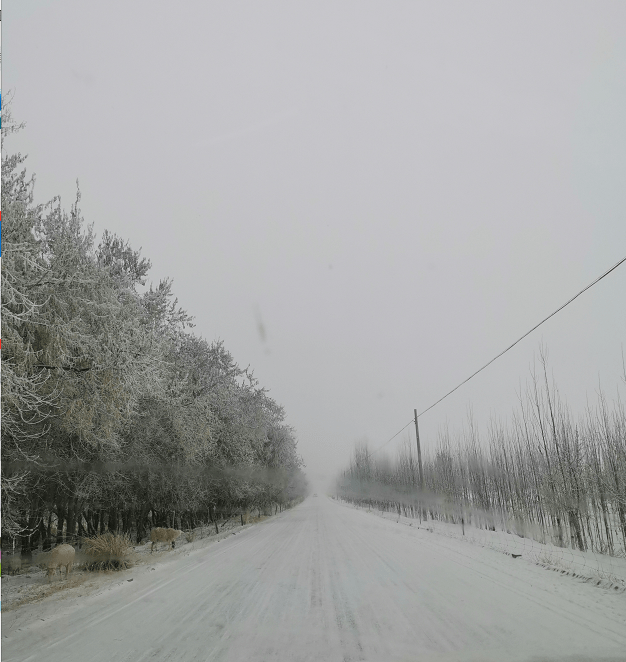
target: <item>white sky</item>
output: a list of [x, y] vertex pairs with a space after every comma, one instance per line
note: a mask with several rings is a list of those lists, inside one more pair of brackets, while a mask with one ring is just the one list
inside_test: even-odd
[[[85, 220], [127, 238], [153, 262], [152, 278], [172, 277], [181, 304], [196, 317], [196, 331], [208, 339], [222, 338], [240, 365], [251, 364], [261, 382], [286, 409], [314, 484], [345, 465], [355, 440], [367, 438], [374, 449], [410, 420], [414, 408], [426, 408], [626, 254], [626, 3], [614, 2], [305, 2], [108, 2], [21, 0], [3, 8], [3, 92], [14, 89], [13, 115], [28, 126], [6, 146], [28, 154], [40, 201], [60, 193], [69, 207], [79, 177]], [[601, 382], [612, 397], [622, 374], [621, 354], [626, 328], [624, 265], [419, 421], [424, 445], [431, 448], [441, 425], [461, 426], [470, 403], [480, 424], [493, 413], [507, 418], [542, 338], [561, 392], [578, 412]]]

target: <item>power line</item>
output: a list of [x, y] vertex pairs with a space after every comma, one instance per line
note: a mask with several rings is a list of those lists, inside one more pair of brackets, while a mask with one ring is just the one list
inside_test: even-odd
[[482, 367], [437, 401], [418, 415], [418, 418], [431, 409], [475, 376], [508, 351], [540, 326], [567, 306], [583, 293], [601, 280], [619, 266], [626, 261], [626, 257], [624, 257], [612, 267], [579, 292], [564, 304], [532, 328], [526, 333]]
[[413, 418], [404, 426], [381, 446], [373, 452], [369, 453], [368, 457], [370, 457], [381, 450], [383, 448], [402, 432], [404, 430], [415, 421], [414, 420]]
[[[517, 344], [549, 319], [558, 313], [582, 294], [596, 284], [619, 266], [626, 261], [626, 257], [624, 257], [574, 296], [537, 324], [513, 343], [483, 366], [430, 406], [417, 415], [417, 419], [434, 407], [483, 370], [511, 349]], [[370, 454], [370, 456], [379, 451], [389, 443], [416, 419], [411, 419], [402, 429], [381, 446]]]

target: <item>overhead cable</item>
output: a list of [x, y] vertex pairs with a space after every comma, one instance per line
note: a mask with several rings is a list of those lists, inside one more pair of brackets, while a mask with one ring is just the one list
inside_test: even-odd
[[368, 457], [370, 457], [374, 454], [378, 452], [383, 448], [402, 432], [405, 429], [414, 422], [413, 418], [404, 426], [381, 446], [377, 449], [371, 453], [369, 453]]
[[532, 328], [504, 350], [479, 369], [437, 401], [419, 414], [418, 418], [438, 404], [463, 385], [499, 358], [549, 319], [558, 313], [582, 294], [605, 277], [619, 266], [626, 261], [626, 256], [622, 259], [587, 286]]
[[[623, 263], [626, 262], [626, 257], [624, 257], [613, 266], [580, 291], [574, 296], [541, 321], [500, 353], [479, 369], [434, 403], [417, 415], [417, 419], [441, 402], [450, 395], [511, 349], [517, 344], [549, 319], [558, 313], [582, 294], [596, 284]], [[376, 450], [369, 454], [369, 457], [382, 449], [412, 423], [416, 419], [411, 419], [403, 428]]]

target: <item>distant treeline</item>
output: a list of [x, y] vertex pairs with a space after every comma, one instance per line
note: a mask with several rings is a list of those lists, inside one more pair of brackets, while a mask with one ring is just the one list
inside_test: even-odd
[[[199, 522], [251, 508], [268, 509], [274, 504], [285, 506], [302, 497], [306, 488], [294, 430], [286, 424], [284, 411], [257, 382], [249, 368], [240, 368], [221, 341], [209, 342], [191, 333], [192, 317], [179, 307], [169, 279], [145, 288], [150, 262], [123, 240], [106, 231], [98, 244], [79, 209], [80, 193], [68, 212], [57, 198], [45, 205], [34, 204], [34, 179], [27, 176], [22, 155], [5, 155], [2, 164], [2, 538], [16, 542], [26, 550], [41, 544], [49, 547], [54, 529], [59, 542], [65, 536], [111, 531], [131, 532], [141, 539], [150, 525], [190, 527]], [[4, 107], [2, 137], [18, 129]]]
[[441, 431], [434, 450], [426, 453], [424, 465], [424, 490], [419, 490], [416, 454], [408, 444], [401, 448], [394, 462], [378, 454], [372, 455], [364, 445], [357, 446], [350, 465], [337, 481], [337, 495], [352, 502], [417, 517], [430, 518], [495, 530], [501, 529], [544, 542], [613, 555], [623, 555], [626, 550], [626, 413], [621, 399], [610, 407], [601, 393], [597, 405], [578, 420], [572, 416], [555, 386], [548, 382], [545, 355], [542, 350], [540, 374], [534, 372], [526, 393], [509, 424], [492, 420], [485, 439], [481, 439], [472, 415], [463, 431], [453, 436], [448, 429]]

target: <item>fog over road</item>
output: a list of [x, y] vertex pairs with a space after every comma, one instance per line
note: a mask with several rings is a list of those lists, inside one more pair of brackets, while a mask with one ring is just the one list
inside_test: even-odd
[[111, 590], [78, 599], [59, 600], [42, 620], [26, 607], [3, 615], [2, 657], [4, 661], [43, 660], [47, 662], [124, 661], [344, 661], [375, 661], [582, 660], [626, 660], [626, 595], [610, 592], [491, 550], [392, 522], [321, 496], [308, 498], [299, 506], [225, 539], [155, 565], [156, 570], [126, 575]]

